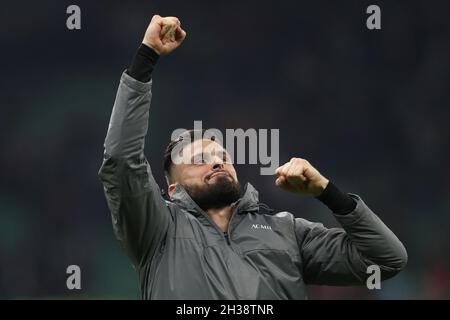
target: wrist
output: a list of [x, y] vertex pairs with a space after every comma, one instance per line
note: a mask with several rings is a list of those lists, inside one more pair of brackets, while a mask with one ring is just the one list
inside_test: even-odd
[[317, 197], [321, 196], [327, 187], [329, 183], [329, 180], [325, 178], [323, 178], [317, 185], [316, 191], [315, 189], [312, 196]]
[[144, 40], [142, 41], [142, 45], [143, 45], [153, 51], [159, 56], [162, 54], [155, 48], [157, 47], [148, 42]]
[[339, 189], [331, 182], [329, 182], [324, 190], [319, 196], [315, 197], [324, 204], [336, 214], [344, 215], [349, 213], [353, 211], [356, 207], [356, 201], [349, 196], [348, 194], [343, 192]]
[[136, 53], [130, 66], [127, 71], [128, 74], [135, 79], [142, 82], [146, 82], [150, 81], [152, 73], [159, 58], [158, 53], [144, 43], [142, 43], [138, 49]]

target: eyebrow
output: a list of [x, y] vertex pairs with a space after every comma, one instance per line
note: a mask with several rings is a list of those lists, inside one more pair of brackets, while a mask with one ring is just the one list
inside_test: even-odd
[[[201, 152], [197, 152], [195, 153], [191, 156], [191, 160], [193, 160], [196, 156], [201, 155], [203, 159], [203, 155], [207, 154], [211, 154], [210, 152], [206, 153], [202, 150]], [[220, 149], [219, 152], [225, 155], [226, 158], [230, 158], [230, 156], [228, 152], [224, 149]]]

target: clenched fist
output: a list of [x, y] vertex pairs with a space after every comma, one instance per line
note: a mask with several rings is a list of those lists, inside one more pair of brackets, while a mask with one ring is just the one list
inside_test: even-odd
[[299, 158], [293, 158], [288, 162], [276, 169], [277, 178], [275, 182], [276, 186], [288, 191], [303, 195], [311, 195], [316, 197], [321, 194], [328, 184], [329, 180], [324, 177], [306, 160]]
[[175, 49], [182, 43], [186, 36], [186, 32], [181, 28], [181, 24], [178, 18], [174, 17], [162, 17], [158, 15], [154, 15], [147, 29], [142, 43], [146, 45], [154, 50], [160, 55], [167, 55]]

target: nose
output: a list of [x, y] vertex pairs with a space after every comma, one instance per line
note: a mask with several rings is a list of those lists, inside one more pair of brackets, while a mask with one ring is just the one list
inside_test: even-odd
[[222, 158], [218, 156], [214, 156], [212, 160], [212, 167], [214, 170], [218, 169], [222, 169], [224, 167], [224, 163]]
[[213, 168], [214, 170], [219, 169], [223, 169], [224, 165], [223, 167], [223, 163], [215, 163], [213, 166]]

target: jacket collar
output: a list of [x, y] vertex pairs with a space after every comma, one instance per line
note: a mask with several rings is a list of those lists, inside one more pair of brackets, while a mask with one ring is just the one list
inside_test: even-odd
[[[236, 213], [244, 213], [250, 211], [258, 211], [259, 195], [257, 190], [249, 183], [247, 183], [244, 188], [244, 192], [241, 198], [231, 205], [236, 205]], [[177, 184], [172, 194], [171, 199], [173, 202], [184, 208], [191, 213], [196, 216], [200, 215], [205, 213], [195, 202], [189, 195], [185, 189], [179, 184]]]

